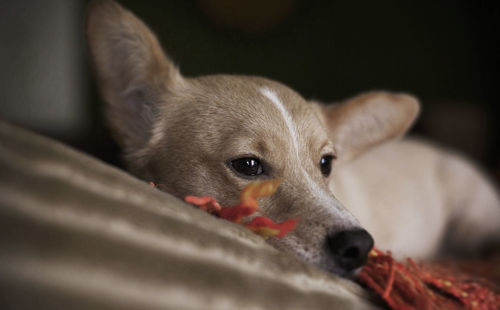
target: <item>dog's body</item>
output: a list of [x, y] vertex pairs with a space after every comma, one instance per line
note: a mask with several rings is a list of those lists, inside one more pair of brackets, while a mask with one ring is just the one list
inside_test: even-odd
[[413, 139], [405, 139], [380, 146], [352, 162], [339, 167], [334, 175], [331, 188], [335, 195], [359, 220], [374, 237], [378, 247], [393, 250], [394, 254], [400, 257], [429, 258], [439, 254], [456, 254], [477, 255], [488, 242], [495, 242], [494, 237], [498, 240], [500, 220], [499, 215], [500, 204], [494, 188], [477, 169], [460, 156], [426, 142]]
[[363, 226], [374, 236], [378, 247], [391, 250], [397, 254], [425, 258], [435, 255], [441, 248], [446, 233], [446, 247], [475, 251], [487, 239], [500, 239], [500, 202], [493, 188], [476, 169], [458, 157], [421, 142], [406, 140], [388, 142], [404, 134], [418, 114], [419, 104], [412, 96], [382, 92], [367, 93], [336, 105], [327, 106], [307, 101], [292, 90], [277, 82], [255, 77], [216, 75], [191, 79], [183, 77], [165, 55], [155, 37], [141, 21], [112, 1], [93, 1], [90, 8], [87, 29], [89, 43], [103, 95], [108, 105], [108, 117], [117, 139], [123, 148], [130, 169], [145, 180], [160, 183], [171, 193], [180, 198], [186, 195], [212, 195], [224, 205], [236, 204], [242, 188], [252, 180], [279, 178], [283, 180], [277, 194], [262, 200], [261, 209], [276, 221], [298, 216], [301, 220], [296, 230], [282, 239], [270, 239], [270, 243], [324, 269], [345, 275], [362, 265], [373, 242]]

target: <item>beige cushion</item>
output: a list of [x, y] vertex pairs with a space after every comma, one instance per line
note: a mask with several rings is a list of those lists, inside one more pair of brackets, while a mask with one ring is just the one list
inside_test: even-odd
[[241, 227], [206, 214], [122, 171], [56, 142], [0, 122], [0, 309], [96, 309], [100, 308], [123, 309], [365, 309], [370, 307], [363, 297], [361, 289], [353, 283], [320, 271], [272, 248], [261, 238]]

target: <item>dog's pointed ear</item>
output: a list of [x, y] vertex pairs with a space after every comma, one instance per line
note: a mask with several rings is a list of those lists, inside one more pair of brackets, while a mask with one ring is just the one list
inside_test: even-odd
[[406, 132], [413, 123], [419, 112], [420, 107], [417, 99], [409, 95], [403, 94], [394, 94], [386, 92], [370, 92], [347, 100], [340, 104], [324, 106], [324, 114], [330, 137], [336, 147], [337, 157], [341, 160], [349, 160], [364, 152], [371, 147], [402, 135]]
[[86, 32], [90, 52], [102, 95], [107, 104], [107, 113], [108, 121], [116, 138], [126, 153], [130, 151], [140, 150], [150, 138], [156, 111], [156, 106], [166, 92], [176, 88], [176, 86], [183, 83], [183, 79], [178, 70], [166, 56], [155, 36], [144, 23], [131, 13], [112, 0], [92, 0], [88, 6]]

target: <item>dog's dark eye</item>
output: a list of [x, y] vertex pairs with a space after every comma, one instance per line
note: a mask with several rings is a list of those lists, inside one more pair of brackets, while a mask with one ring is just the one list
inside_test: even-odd
[[259, 160], [256, 158], [239, 158], [241, 159], [232, 160], [231, 163], [232, 168], [239, 173], [240, 173], [246, 176], [255, 176], [259, 175], [263, 173], [263, 169], [261, 164]]
[[320, 161], [320, 167], [322, 174], [326, 177], [328, 177], [330, 175], [332, 166], [331, 165], [332, 161], [334, 158], [334, 156], [332, 155], [326, 155], [322, 157]]

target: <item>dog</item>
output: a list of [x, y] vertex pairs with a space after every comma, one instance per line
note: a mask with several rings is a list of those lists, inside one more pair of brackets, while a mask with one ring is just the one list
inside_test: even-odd
[[378, 248], [391, 250], [396, 257], [409, 256], [418, 259], [432, 258], [445, 250], [460, 253], [477, 253], [486, 244], [500, 240], [500, 200], [492, 184], [471, 164], [459, 156], [423, 141], [407, 138], [399, 139], [411, 126], [419, 112], [419, 102], [413, 96], [382, 91], [368, 92], [333, 105], [306, 100], [293, 90], [278, 82], [255, 76], [217, 75], [185, 78], [163, 51], [156, 37], [141, 20], [112, 0], [95, 0], [89, 4], [87, 19], [87, 40], [101, 92], [106, 104], [106, 115], [115, 138], [122, 149], [126, 163], [131, 172], [144, 180], [162, 184], [166, 191], [182, 199], [185, 195], [213, 196], [223, 205], [237, 205], [240, 191], [251, 181], [282, 178], [282, 183], [274, 195], [260, 201], [262, 211], [275, 221], [298, 217], [300, 221], [296, 229], [285, 237], [268, 239], [273, 246], [327, 271], [343, 276], [350, 276], [364, 264], [375, 240]]

